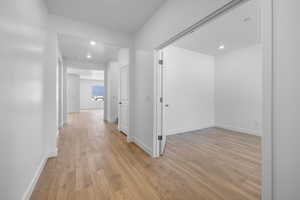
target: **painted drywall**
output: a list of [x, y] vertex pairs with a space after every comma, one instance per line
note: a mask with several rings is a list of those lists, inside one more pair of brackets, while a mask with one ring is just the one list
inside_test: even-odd
[[163, 85], [164, 89], [164, 104], [168, 104], [168, 107], [164, 107], [164, 127], [167, 134], [174, 134], [201, 129], [214, 126], [214, 80], [215, 76], [214, 71], [214, 57], [196, 52], [172, 46], [171, 46], [164, 49], [164, 81]]
[[108, 68], [109, 64], [106, 69], [104, 71], [104, 104], [103, 119], [107, 121], [110, 119], [108, 119], [109, 114], [108, 105], [109, 107], [108, 99], [109, 101], [108, 94], [109, 96], [108, 91]]
[[206, 0], [201, 1], [195, 0], [174, 0], [165, 2], [163, 5], [134, 36], [134, 46], [132, 50], [132, 60], [134, 60], [130, 73], [131, 78], [130, 87], [135, 89], [130, 92], [131, 104], [130, 113], [131, 111], [130, 121], [136, 123], [130, 123], [132, 137], [135, 137], [149, 149], [153, 150], [153, 111], [154, 101], [153, 97], [154, 93], [154, 59], [153, 50], [161, 44], [179, 32], [183, 30], [216, 9], [230, 1], [228, 0], [214, 0], [216, 1]]
[[130, 56], [129, 55], [130, 51], [129, 48], [121, 48], [118, 52], [118, 63], [123, 66], [129, 65], [130, 60]]
[[83, 70], [81, 69], [88, 70], [100, 70], [100, 71], [104, 70], [106, 66], [99, 64], [97, 64], [86, 62], [75, 61], [75, 60], [64, 59], [63, 61], [65, 66], [68, 68], [76, 69]]
[[43, 91], [45, 87], [44, 73], [46, 68], [50, 67], [48, 60], [45, 59], [45, 55], [48, 55], [47, 40], [47, 12], [42, 0], [30, 0], [26, 1], [10, 0], [10, 1], [0, 1], [0, 93], [1, 91], [0, 106], [1, 113], [0, 120], [0, 144], [1, 166], [0, 175], [1, 179], [0, 184], [0, 199], [11, 200], [27, 199], [30, 194], [35, 179], [46, 158], [46, 151], [47, 133], [43, 127], [44, 111], [44, 95]]
[[64, 124], [67, 123], [68, 113], [67, 109], [68, 105], [67, 90], [67, 77], [68, 73], [67, 72], [67, 68], [63, 60], [63, 67], [62, 65], [63, 69], [61, 70], [63, 70], [62, 74], [63, 82], [62, 80], [63, 89], [63, 93], [62, 98], [63, 96], [63, 120]]
[[57, 82], [58, 86], [57, 90], [58, 104], [58, 127], [61, 128], [65, 122], [64, 121], [64, 111], [63, 113], [64, 107], [63, 109], [64, 95], [63, 90], [64, 86], [63, 84], [64, 80], [63, 73], [64, 73], [63, 66], [63, 62], [61, 58], [61, 56], [58, 60], [58, 71], [57, 78], [58, 78]]
[[135, 35], [135, 47], [138, 49], [148, 50], [152, 50], [162, 43], [164, 42], [174, 35], [188, 27], [218, 8], [231, 1], [232, 0], [187, 0], [183, 1], [179, 0], [174, 0], [170, 1], [167, 1], [148, 21]]
[[57, 40], [57, 36], [49, 24], [49, 19], [47, 19], [47, 44], [46, 53], [47, 51], [46, 62], [47, 66], [44, 71], [44, 86], [43, 90], [44, 112], [44, 117], [43, 121], [44, 125], [44, 130], [47, 136], [46, 141], [47, 141], [46, 146], [48, 154], [55, 156], [57, 153], [57, 146], [58, 124], [57, 125], [58, 117], [58, 100], [57, 91], [58, 87], [57, 83], [58, 77], [58, 62], [59, 54]]
[[118, 116], [118, 109], [119, 103], [118, 105], [119, 95], [119, 84], [120, 68], [120, 64], [117, 62], [110, 62], [107, 69], [107, 110], [108, 114], [107, 115], [108, 121], [113, 122], [114, 122], [117, 120]]
[[104, 81], [94, 80], [80, 79], [80, 109], [103, 109], [104, 107], [104, 101], [94, 101], [91, 99], [92, 95], [92, 86], [96, 86], [96, 85], [100, 86], [104, 86]]
[[300, 148], [299, 144], [300, 138], [299, 130], [300, 118], [300, 81], [299, 76], [300, 72], [299, 63], [299, 48], [300, 42], [299, 38], [300, 32], [299, 22], [300, 14], [299, 12], [300, 2], [293, 0], [274, 0], [274, 14], [274, 54], [273, 61], [274, 68], [273, 73], [274, 77], [273, 81], [274, 85], [273, 92], [273, 144], [273, 182], [273, 200], [294, 199], [299, 199], [300, 195], [299, 184], [300, 186], [300, 175], [299, 171], [300, 165]]
[[67, 93], [68, 105], [67, 109], [68, 113], [80, 112], [80, 76], [76, 74], [68, 74], [67, 77]]
[[228, 129], [247, 133], [257, 135], [261, 135], [262, 127], [262, 97], [263, 91], [262, 86], [263, 74], [262, 45], [255, 45], [249, 47], [228, 52], [215, 57], [215, 122], [216, 126]]
[[105, 85], [106, 94], [105, 100], [107, 103], [107, 108], [105, 111], [105, 115], [107, 120], [113, 122], [115, 122], [118, 117], [119, 101], [119, 91], [120, 85], [119, 87], [120, 81], [120, 67], [122, 66], [126, 66], [130, 65], [130, 49], [128, 48], [121, 48], [118, 53], [118, 60], [114, 62], [110, 62], [107, 67], [105, 73], [106, 80]]

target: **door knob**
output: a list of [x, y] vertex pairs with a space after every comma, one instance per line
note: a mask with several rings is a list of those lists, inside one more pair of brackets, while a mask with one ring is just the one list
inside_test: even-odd
[[169, 104], [165, 104], [165, 107], [169, 107]]
[[123, 102], [119, 102], [120, 106], [122, 103]]

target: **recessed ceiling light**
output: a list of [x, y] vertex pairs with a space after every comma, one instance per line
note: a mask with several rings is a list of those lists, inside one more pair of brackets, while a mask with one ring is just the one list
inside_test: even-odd
[[245, 22], [251, 21], [253, 19], [250, 17], [246, 17], [242, 20]]
[[87, 54], [86, 57], [87, 59], [88, 57], [88, 59], [92, 57], [91, 54]]
[[96, 42], [94, 41], [90, 41], [90, 45], [95, 46], [96, 44]]
[[218, 49], [221, 50], [225, 49], [225, 46], [224, 45], [220, 45]]

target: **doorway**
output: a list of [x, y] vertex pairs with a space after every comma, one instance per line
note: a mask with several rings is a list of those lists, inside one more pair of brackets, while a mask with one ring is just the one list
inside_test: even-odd
[[129, 134], [129, 77], [129, 48], [116, 46], [99, 41], [66, 34], [58, 34], [59, 53], [61, 60], [60, 75], [62, 80], [59, 84], [63, 94], [58, 98], [64, 102], [62, 108], [66, 117], [65, 122], [66, 124], [68, 114], [91, 111], [97, 115], [98, 121], [105, 121], [111, 123], [128, 136]]
[[[262, 171], [261, 182], [261, 197], [268, 199], [271, 193], [271, 142], [271, 111], [270, 107], [271, 103], [272, 67], [270, 61], [272, 57], [272, 20], [271, 13], [272, 7], [270, 2], [252, 0], [248, 1], [233, 1], [202, 19], [194, 25], [181, 32], [159, 46], [155, 52], [156, 63], [155, 68], [155, 89], [154, 132], [153, 136], [155, 157], [163, 156], [168, 148], [168, 135], [185, 133], [200, 132], [205, 134], [211, 131], [243, 134], [247, 137], [252, 134], [254, 138], [259, 138], [259, 155], [261, 163], [258, 173]], [[177, 71], [177, 75], [183, 76], [187, 72], [189, 79], [185, 83], [191, 82], [188, 89], [177, 76], [173, 77], [168, 70], [176, 65], [181, 66], [181, 71]], [[249, 71], [244, 74], [237, 75], [239, 68], [234, 68], [232, 62], [238, 63], [237, 59], [246, 59], [242, 61], [246, 65], [255, 65], [254, 69], [249, 66]], [[198, 66], [202, 66], [201, 71], [197, 68], [182, 69], [191, 66], [190, 60], [197, 59], [193, 55], [196, 51], [202, 58]], [[229, 101], [228, 93], [231, 89], [232, 94], [244, 94], [239, 100], [245, 102], [237, 105], [236, 98], [231, 97], [234, 101]], [[186, 59], [181, 59], [181, 63], [170, 61], [170, 56], [179, 59], [178, 54], [181, 50], [186, 55]], [[196, 101], [182, 102], [183, 96], [188, 96]], [[211, 72], [209, 65], [215, 67], [219, 65], [222, 69]], [[168, 90], [168, 85], [176, 81], [177, 85], [173, 85], [173, 93]], [[196, 119], [193, 110], [198, 110], [197, 122], [193, 124], [191, 119]], [[242, 113], [246, 113], [248, 119], [241, 120]], [[237, 122], [245, 126], [235, 127], [231, 125]], [[248, 98], [253, 91], [256, 95], [254, 99]], [[226, 58], [220, 54], [228, 54], [234, 59]], [[249, 87], [249, 89], [239, 90], [241, 85]], [[180, 112], [179, 104], [185, 108]], [[238, 110], [239, 114], [234, 113], [234, 108]], [[231, 26], [225, 21], [231, 20]], [[251, 57], [251, 52], [257, 55]], [[213, 106], [207, 103], [213, 101]], [[256, 11], [256, 15], [249, 11]], [[235, 78], [228, 75], [236, 75]], [[256, 104], [253, 108], [250, 104]], [[220, 26], [223, 30], [217, 29]], [[210, 89], [213, 84], [213, 91]], [[249, 113], [255, 115], [251, 117]], [[257, 197], [261, 198], [259, 193]], [[203, 88], [206, 84], [208, 87]], [[189, 112], [185, 113], [189, 108]], [[170, 103], [170, 98], [173, 104]]]

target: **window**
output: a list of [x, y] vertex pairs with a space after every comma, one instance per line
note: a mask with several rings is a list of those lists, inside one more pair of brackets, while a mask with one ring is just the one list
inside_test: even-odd
[[104, 100], [104, 86], [94, 85], [96, 86], [92, 86], [92, 100], [97, 101]]

